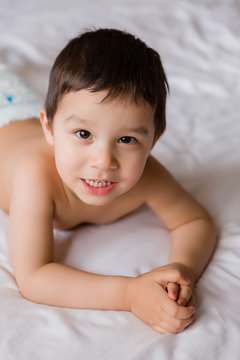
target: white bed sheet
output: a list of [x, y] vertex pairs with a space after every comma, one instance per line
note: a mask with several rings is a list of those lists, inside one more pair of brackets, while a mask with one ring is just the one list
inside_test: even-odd
[[[7, 63], [30, 83], [41, 96], [45, 96], [50, 67], [55, 57], [68, 40], [87, 28], [114, 27], [132, 32], [160, 52], [169, 80], [171, 91], [167, 109], [168, 123], [167, 131], [152, 152], [198, 200], [208, 208], [215, 220], [219, 234], [217, 248], [212, 260], [197, 285], [197, 310], [195, 323], [181, 334], [161, 336], [129, 312], [64, 309], [36, 304], [23, 299], [17, 289], [10, 262], [7, 241], [8, 216], [0, 210], [0, 360], [52, 359], [121, 360], [190, 359], [235, 360], [240, 358], [240, 313], [239, 306], [240, 284], [240, 217], [239, 211], [240, 197], [240, 140], [239, 102], [240, 92], [240, 2], [236, 0], [204, 0], [200, 1], [182, 0], [123, 0], [119, 1], [43, 0], [8, 1], [0, 0], [0, 62]], [[135, 276], [167, 263], [171, 247], [169, 234], [156, 216], [145, 206], [135, 212], [110, 225], [96, 226], [85, 225], [74, 231], [64, 232], [56, 231], [56, 260], [91, 272]]]

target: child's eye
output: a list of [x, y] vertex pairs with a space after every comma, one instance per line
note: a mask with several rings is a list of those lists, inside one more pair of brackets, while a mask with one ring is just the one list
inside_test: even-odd
[[83, 139], [90, 139], [91, 135], [91, 133], [89, 131], [85, 130], [79, 130], [75, 132], [77, 135], [79, 137]]
[[119, 140], [120, 143], [128, 144], [132, 144], [136, 142], [136, 138], [129, 136], [123, 136], [125, 137], [121, 137]]

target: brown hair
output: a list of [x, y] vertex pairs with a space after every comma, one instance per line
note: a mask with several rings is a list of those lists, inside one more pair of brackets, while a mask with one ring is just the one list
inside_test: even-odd
[[161, 61], [159, 54], [139, 39], [128, 33], [114, 29], [99, 29], [86, 32], [70, 41], [57, 57], [51, 70], [48, 91], [45, 103], [46, 112], [48, 120], [51, 126], [59, 104], [63, 95], [70, 92], [75, 92], [84, 89], [88, 89], [93, 92], [104, 90], [108, 91], [107, 96], [102, 100], [128, 96], [136, 102], [139, 96], [144, 98], [152, 107], [154, 111], [155, 133], [154, 139], [156, 139], [164, 132], [166, 125], [166, 99], [169, 89], [167, 79]]

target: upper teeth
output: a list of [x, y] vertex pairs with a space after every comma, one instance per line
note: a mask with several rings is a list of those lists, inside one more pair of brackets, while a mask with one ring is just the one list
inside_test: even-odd
[[85, 182], [89, 184], [90, 186], [97, 187], [104, 187], [112, 185], [110, 184], [112, 183], [108, 181], [106, 182], [107, 181], [102, 181], [85, 179]]

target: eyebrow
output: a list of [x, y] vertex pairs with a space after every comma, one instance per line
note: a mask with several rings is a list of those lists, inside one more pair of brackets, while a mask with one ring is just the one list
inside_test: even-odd
[[73, 115], [68, 116], [64, 121], [64, 122], [68, 122], [72, 120], [78, 121], [83, 123], [87, 123], [92, 122], [86, 119], [83, 119], [79, 117], [78, 116], [73, 114]]
[[[148, 135], [149, 133], [148, 129], [147, 128], [143, 126], [138, 126], [140, 127], [127, 128], [126, 131], [133, 132], [142, 135]], [[91, 123], [91, 121], [86, 119], [83, 119], [73, 114], [73, 115], [68, 116], [65, 120], [65, 122], [68, 122], [72, 120], [87, 124]]]
[[141, 135], [148, 135], [149, 132], [148, 131], [144, 126], [138, 126], [140, 127], [132, 128], [128, 128], [127, 131], [128, 131], [140, 134]]

